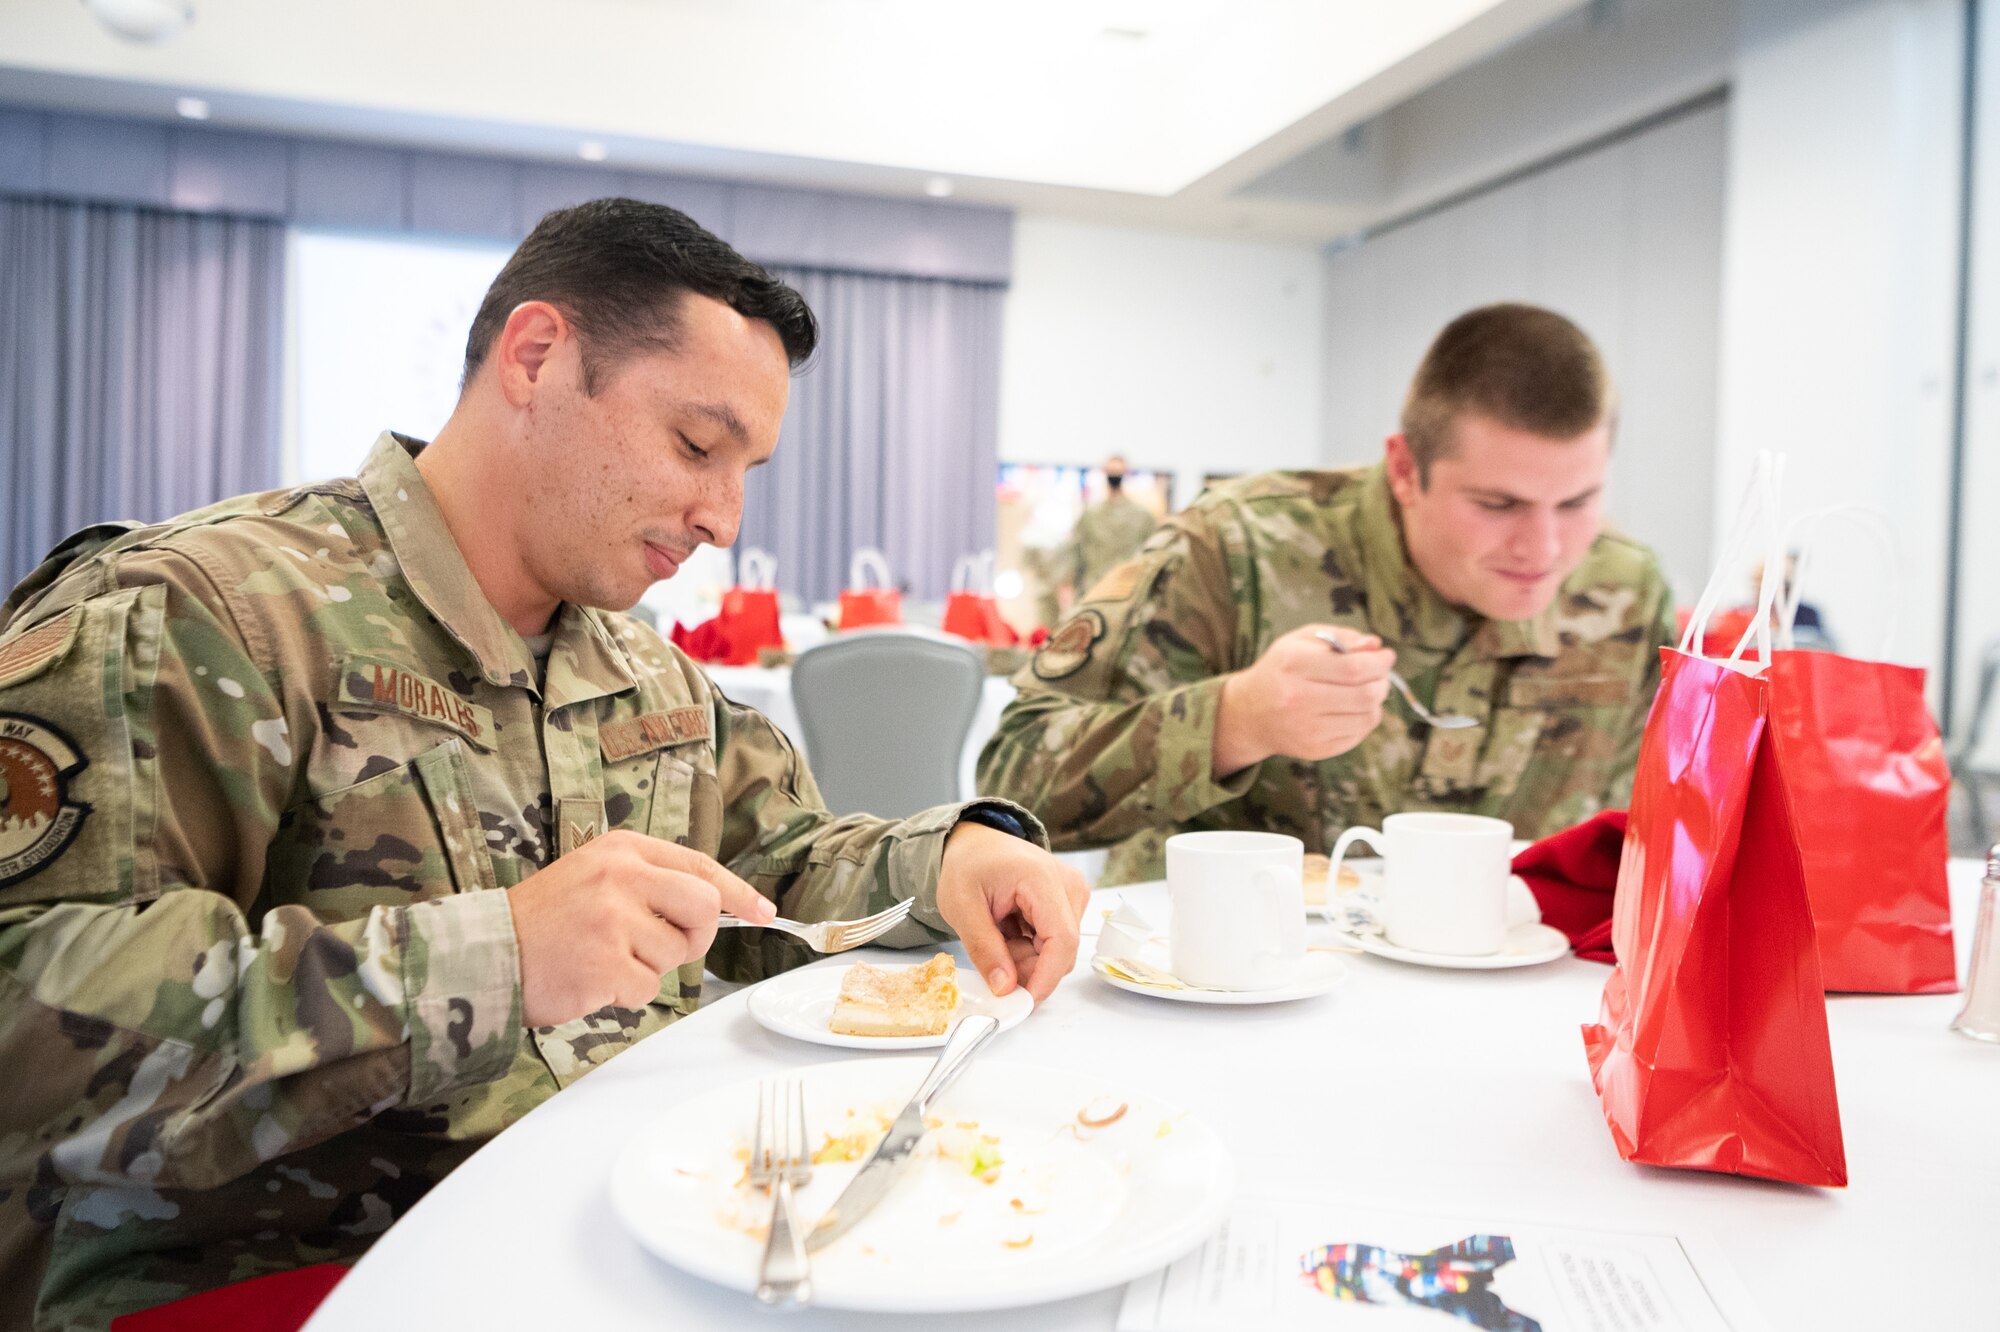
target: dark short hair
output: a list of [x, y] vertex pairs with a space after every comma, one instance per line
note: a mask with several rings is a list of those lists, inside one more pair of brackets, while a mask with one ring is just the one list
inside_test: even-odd
[[1530, 305], [1507, 303], [1476, 308], [1452, 320], [1430, 345], [1409, 387], [1400, 427], [1426, 485], [1432, 463], [1454, 451], [1456, 422], [1468, 415], [1484, 416], [1502, 425], [1553, 440], [1570, 440], [1615, 416], [1616, 393], [1598, 351], [1581, 329], [1560, 314]]
[[513, 310], [524, 302], [540, 300], [555, 306], [576, 329], [581, 346], [585, 390], [594, 393], [605, 370], [637, 352], [673, 349], [680, 331], [680, 300], [689, 293], [718, 300], [749, 319], [763, 320], [775, 329], [794, 370], [810, 358], [819, 337], [816, 319], [802, 295], [675, 208], [624, 198], [603, 198], [546, 214], [522, 242], [489, 287], [468, 333], [462, 383], [471, 381]]

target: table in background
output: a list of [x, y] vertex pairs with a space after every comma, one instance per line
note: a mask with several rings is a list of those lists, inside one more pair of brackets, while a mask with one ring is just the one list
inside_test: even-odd
[[[761, 711], [805, 753], [804, 738], [792, 692], [790, 667], [726, 666], [707, 665], [701, 668], [729, 699]], [[976, 768], [978, 753], [997, 728], [1002, 712], [1017, 693], [1005, 676], [987, 676], [984, 683], [979, 704], [967, 736], [960, 764], [960, 798], [970, 798], [976, 791]]]
[[[1607, 968], [1572, 958], [1509, 972], [1443, 971], [1357, 956], [1349, 983], [1320, 1000], [1260, 1007], [1200, 1008], [1119, 992], [1081, 968], [1029, 1022], [995, 1040], [989, 1057], [1091, 1072], [1110, 1084], [1148, 1089], [1208, 1119], [1232, 1150], [1244, 1192], [1286, 1187], [1417, 1210], [1714, 1234], [1775, 1329], [1960, 1328], [1992, 1324], [1992, 1256], [2000, 1244], [2000, 1050], [1948, 1032], [1961, 996], [1831, 997], [1828, 1008], [1851, 1185], [1840, 1191], [1625, 1164], [1617, 1158], [1589, 1080], [1579, 1026], [1595, 1018]], [[309, 1323], [309, 1332], [376, 1332], [384, 1326], [656, 1332], [660, 1328], [774, 1327], [750, 1298], [678, 1272], [640, 1249], [611, 1211], [607, 1180], [626, 1143], [669, 1104], [703, 1090], [835, 1059], [872, 1057], [791, 1041], [755, 1026], [740, 992], [712, 1003], [556, 1096], [474, 1155], [382, 1238]], [[1111, 1329], [1123, 1291], [1111, 1290], [1050, 1306], [949, 1318], [954, 1331]], [[938, 1317], [814, 1311], [784, 1320], [786, 1328], [936, 1328]], [[1961, 973], [1969, 948], [1979, 866], [1963, 860], [1951, 865]], [[1161, 885], [1100, 891], [1091, 916], [1122, 897], [1165, 924]]]

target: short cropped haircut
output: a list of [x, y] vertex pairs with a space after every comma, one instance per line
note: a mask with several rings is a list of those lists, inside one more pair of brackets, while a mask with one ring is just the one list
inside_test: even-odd
[[1479, 307], [1452, 320], [1433, 341], [1411, 382], [1402, 412], [1401, 429], [1417, 464], [1421, 483], [1427, 485], [1432, 464], [1454, 452], [1456, 423], [1468, 415], [1484, 416], [1503, 426], [1553, 440], [1570, 440], [1615, 417], [1616, 393], [1598, 351], [1581, 329], [1563, 316], [1539, 307], [1509, 303]]
[[486, 358], [513, 309], [528, 301], [545, 301], [557, 308], [576, 330], [581, 347], [585, 391], [595, 393], [606, 371], [633, 354], [674, 349], [680, 332], [680, 302], [689, 293], [718, 300], [747, 318], [766, 321], [778, 334], [792, 369], [809, 359], [819, 338], [816, 319], [803, 296], [675, 208], [623, 198], [604, 198], [549, 213], [540, 220], [490, 285], [468, 333], [462, 382], [469, 382]]

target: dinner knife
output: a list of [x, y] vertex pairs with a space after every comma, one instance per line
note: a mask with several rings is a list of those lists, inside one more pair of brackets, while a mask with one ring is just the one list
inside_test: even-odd
[[862, 1168], [807, 1237], [806, 1249], [816, 1252], [847, 1232], [885, 1196], [912, 1158], [927, 1130], [925, 1120], [930, 1104], [960, 1077], [974, 1053], [1000, 1029], [998, 1020], [989, 1015], [973, 1014], [959, 1019], [934, 1065]]

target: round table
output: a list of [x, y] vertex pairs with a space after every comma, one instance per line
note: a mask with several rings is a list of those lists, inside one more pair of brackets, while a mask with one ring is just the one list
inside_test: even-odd
[[[1851, 1186], [1828, 1191], [1699, 1172], [1638, 1167], [1619, 1161], [1590, 1085], [1578, 1026], [1595, 1018], [1606, 968], [1572, 958], [1509, 972], [1434, 971], [1361, 955], [1348, 984], [1322, 999], [1259, 1007], [1205, 1008], [1123, 993], [1081, 967], [1027, 1023], [993, 1041], [992, 1057], [1097, 1072], [1172, 1099], [1213, 1123], [1236, 1156], [1240, 1190], [1303, 1189], [1410, 1208], [1713, 1235], [1774, 1328], [1954, 1328], [1992, 1324], [1991, 1262], [2000, 1230], [2000, 1050], [1948, 1032], [1961, 996], [1831, 997], [1828, 1011]], [[382, 1326], [617, 1330], [774, 1326], [750, 1299], [678, 1272], [645, 1253], [611, 1213], [609, 1171], [628, 1140], [664, 1107], [698, 1090], [857, 1054], [790, 1041], [755, 1026], [737, 992], [712, 1002], [555, 1097], [483, 1148], [388, 1232], [316, 1313], [310, 1332], [377, 1332]], [[1051, 1306], [950, 1318], [952, 1328], [1111, 1329], [1123, 1292], [1115, 1289]], [[810, 1311], [785, 1322], [797, 1328], [936, 1328], [938, 1318]], [[1971, 936], [1979, 867], [1967, 860], [1951, 865], [1962, 974]], [[1089, 918], [1126, 896], [1157, 923], [1167, 920], [1161, 885], [1099, 891]]]

